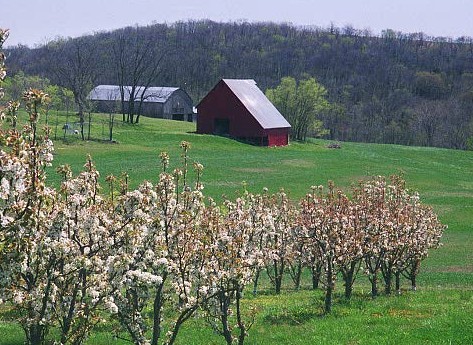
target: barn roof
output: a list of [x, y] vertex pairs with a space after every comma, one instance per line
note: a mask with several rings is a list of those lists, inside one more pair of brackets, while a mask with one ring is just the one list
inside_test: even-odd
[[[92, 100], [101, 101], [121, 101], [120, 91], [120, 87], [117, 85], [99, 85], [94, 88], [88, 95], [88, 99]], [[148, 87], [144, 94], [144, 102], [164, 103], [168, 100], [172, 93], [180, 89], [176, 87]], [[135, 94], [135, 100], [140, 100], [142, 95], [145, 88], [144, 86], [137, 86]], [[130, 94], [132, 87], [130, 86], [124, 86], [125, 91], [124, 94], [124, 100], [129, 101]]]
[[252, 79], [222, 79], [223, 81], [239, 99], [245, 107], [253, 116], [264, 129], [279, 128], [288, 128], [292, 126], [287, 121], [257, 86], [256, 82]]

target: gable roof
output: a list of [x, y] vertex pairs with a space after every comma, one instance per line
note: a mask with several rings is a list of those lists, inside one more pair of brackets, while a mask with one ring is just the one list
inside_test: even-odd
[[[120, 101], [121, 99], [120, 87], [117, 85], [99, 85], [94, 88], [88, 95], [88, 99], [92, 100], [101, 101]], [[144, 102], [163, 103], [167, 101], [174, 91], [180, 90], [176, 87], [148, 87], [144, 93]], [[143, 94], [144, 86], [137, 86], [135, 92], [135, 100], [138, 101]], [[124, 86], [124, 100], [129, 101], [132, 86]]]
[[221, 79], [223, 81], [264, 129], [279, 128], [289, 128], [292, 127], [265, 95], [257, 86], [256, 82], [252, 79]]

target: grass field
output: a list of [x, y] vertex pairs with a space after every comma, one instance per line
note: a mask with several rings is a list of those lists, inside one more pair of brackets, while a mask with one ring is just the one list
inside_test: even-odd
[[[271, 295], [269, 290], [259, 297], [246, 299], [247, 303], [256, 305], [259, 311], [255, 327], [250, 330], [249, 344], [473, 344], [473, 152], [442, 149], [354, 143], [342, 143], [342, 149], [327, 149], [328, 141], [314, 140], [307, 143], [292, 143], [288, 147], [272, 148], [252, 146], [225, 138], [195, 134], [195, 124], [189, 123], [142, 118], [139, 125], [117, 125], [114, 130], [115, 143], [107, 143], [97, 140], [82, 142], [72, 135], [67, 135], [67, 141], [57, 140], [54, 165], [69, 163], [77, 173], [84, 163], [86, 155], [90, 152], [103, 178], [110, 174], [119, 175], [124, 171], [130, 175], [132, 187], [144, 180], [155, 182], [160, 170], [159, 155], [160, 151], [169, 151], [172, 165], [179, 166], [180, 156], [179, 144], [183, 139], [191, 143], [190, 158], [203, 164], [205, 168], [203, 177], [206, 194], [218, 199], [223, 194], [232, 197], [241, 191], [242, 181], [246, 181], [251, 192], [259, 192], [265, 186], [274, 192], [283, 187], [295, 202], [302, 197], [311, 185], [326, 184], [329, 179], [345, 189], [362, 177], [403, 172], [409, 188], [419, 191], [423, 201], [433, 206], [444, 223], [449, 224], [441, 248], [432, 252], [423, 265], [419, 280], [419, 292], [407, 292], [398, 297], [381, 297], [374, 301], [370, 299], [363, 284], [357, 285], [356, 296], [351, 302], [336, 301], [332, 315], [321, 318], [322, 294], [305, 289], [299, 292], [290, 291], [290, 284], [281, 296]], [[179, 337], [179, 344], [224, 344], [223, 338], [214, 334], [196, 320], [185, 326]], [[4, 312], [0, 326], [0, 345], [14, 345], [23, 343], [23, 335], [19, 326], [10, 323]], [[88, 344], [116, 344], [105, 326], [93, 334]], [[93, 115], [97, 124], [92, 129], [92, 138], [101, 139], [106, 135], [97, 115]], [[50, 183], [57, 185], [59, 180], [52, 167], [49, 176]]]

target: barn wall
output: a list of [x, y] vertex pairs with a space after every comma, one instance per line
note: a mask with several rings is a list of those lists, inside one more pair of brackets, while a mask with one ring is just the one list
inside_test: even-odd
[[193, 105], [192, 100], [185, 91], [178, 89], [180, 90], [175, 91], [164, 104], [164, 112], [163, 116], [167, 119], [178, 119], [187, 120], [189, 114], [193, 114]]
[[[145, 102], [143, 102], [141, 111], [143, 116], [155, 118], [163, 118], [163, 104], [161, 103]], [[138, 110], [139, 104], [139, 102], [136, 102], [135, 107], [136, 110]]]
[[267, 130], [268, 136], [268, 146], [283, 146], [288, 145], [288, 138], [289, 130], [286, 128], [279, 128], [275, 129], [271, 129]]
[[115, 101], [104, 101], [100, 100], [102, 101], [93, 101], [95, 108], [98, 112], [106, 113], [113, 112], [111, 113], [120, 112], [120, 103]]

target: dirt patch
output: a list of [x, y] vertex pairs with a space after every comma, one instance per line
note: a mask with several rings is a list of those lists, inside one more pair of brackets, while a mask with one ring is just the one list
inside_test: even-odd
[[458, 265], [454, 265], [452, 266], [446, 266], [439, 270], [439, 272], [460, 273], [473, 273], [473, 267], [472, 265], [462, 266]]
[[314, 162], [309, 161], [301, 159], [287, 159], [289, 160], [285, 160], [281, 161], [281, 164], [290, 166], [306, 168], [310, 168], [315, 167], [315, 166]]
[[421, 313], [417, 311], [402, 309], [390, 309], [388, 312], [390, 316], [396, 317], [407, 318], [424, 318], [429, 317], [429, 315]]
[[240, 172], [249, 173], [270, 173], [274, 171], [274, 169], [268, 168], [235, 168], [231, 170]]
[[217, 186], [224, 187], [234, 187], [238, 188], [242, 187], [242, 183], [240, 182], [241, 183], [230, 181], [214, 181], [212, 182], [208, 182], [204, 184], [207, 185]]

